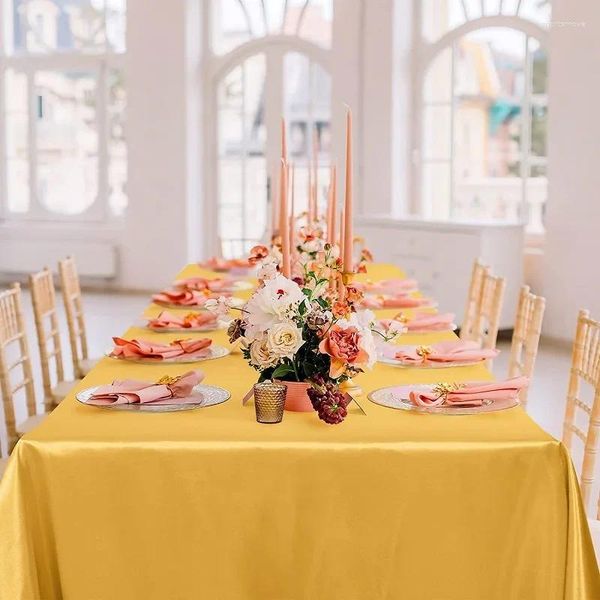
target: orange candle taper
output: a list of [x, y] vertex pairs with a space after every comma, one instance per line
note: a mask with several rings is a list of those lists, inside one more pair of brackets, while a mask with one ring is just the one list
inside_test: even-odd
[[281, 238], [282, 248], [282, 258], [281, 271], [284, 276], [290, 277], [290, 249], [289, 226], [287, 200], [287, 179], [286, 175], [287, 169], [285, 161], [282, 158], [280, 172], [280, 213], [279, 230]]
[[279, 202], [276, 191], [277, 189], [277, 177], [275, 173], [270, 177], [269, 194], [269, 198], [271, 205], [271, 236], [275, 235], [278, 227], [278, 208]]
[[286, 123], [284, 118], [282, 116], [281, 121], [281, 158], [287, 161], [287, 151], [286, 130]]
[[346, 118], [346, 137], [345, 192], [344, 215], [344, 251], [343, 256], [345, 272], [353, 272], [353, 212], [352, 179], [352, 117], [350, 109], [348, 107]]
[[308, 218], [307, 216], [308, 226], [312, 225], [313, 220], [314, 216], [312, 212], [313, 205], [312, 200], [312, 168], [309, 162], [308, 171], [308, 193], [307, 208], [307, 212]]
[[337, 205], [337, 180], [336, 167], [332, 166], [331, 170], [330, 193], [330, 205], [328, 213], [329, 219], [327, 233], [327, 239], [330, 244], [336, 243], [336, 234], [337, 236], [336, 227]]
[[290, 253], [292, 257], [295, 253], [296, 246], [295, 233], [295, 167], [294, 163], [291, 168], [291, 203], [290, 208], [289, 229], [290, 249]]
[[345, 221], [344, 214], [345, 212], [343, 208], [340, 211], [340, 226], [339, 247], [340, 257], [343, 261], [344, 252], [345, 238], [345, 228], [344, 230]]
[[317, 127], [314, 127], [313, 132], [313, 156], [314, 178], [314, 193], [313, 200], [314, 204], [313, 211], [314, 217], [317, 222], [319, 217], [318, 210], [319, 191], [318, 184], [318, 168], [319, 164], [318, 149], [318, 132]]

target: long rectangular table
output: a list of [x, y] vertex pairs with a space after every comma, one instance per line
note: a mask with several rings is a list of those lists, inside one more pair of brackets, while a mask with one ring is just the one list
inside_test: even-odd
[[[240, 401], [257, 377], [236, 351], [226, 358], [199, 363], [207, 382], [227, 388], [233, 395], [228, 403], [195, 411], [157, 414], [114, 412], [78, 404], [72, 392], [39, 428], [18, 442], [0, 488], [0, 597], [4, 600], [99, 599], [322, 600], [547, 600], [600, 599], [600, 581], [574, 470], [564, 447], [537, 426], [520, 407], [494, 413], [469, 416], [422, 415], [387, 409], [361, 398], [366, 417], [354, 406], [344, 424], [329, 427], [312, 414], [286, 413], [280, 425], [258, 425], [251, 403], [243, 407]], [[78, 389], [123, 378], [154, 379], [187, 371], [190, 365], [138, 365], [105, 358], [87, 376]], [[367, 392], [387, 385], [436, 381], [440, 375], [430, 370], [402, 369], [380, 364], [356, 380]], [[445, 380], [483, 380], [492, 377], [482, 365], [445, 370]], [[167, 340], [182, 336], [130, 328], [124, 336]], [[401, 275], [393, 266], [373, 265], [368, 276], [373, 279]], [[228, 345], [224, 331], [209, 334], [217, 344]], [[453, 337], [453, 333], [430, 334], [425, 343]], [[191, 264], [179, 276], [207, 274]]]

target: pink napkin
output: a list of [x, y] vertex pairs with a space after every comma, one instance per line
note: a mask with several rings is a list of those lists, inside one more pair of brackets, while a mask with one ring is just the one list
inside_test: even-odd
[[160, 303], [173, 304], [183, 306], [203, 306], [208, 298], [212, 296], [212, 294], [206, 294], [206, 293], [193, 290], [163, 290], [163, 291], [152, 296], [153, 301]]
[[203, 262], [199, 263], [201, 267], [211, 269], [217, 271], [227, 271], [233, 269], [248, 269], [252, 266], [247, 259], [229, 259], [229, 260], [213, 257]]
[[176, 340], [168, 344], [159, 344], [142, 340], [126, 340], [115, 336], [113, 339], [115, 346], [110, 354], [115, 357], [130, 358], [150, 358], [160, 360], [176, 358], [182, 356], [187, 356], [197, 358], [205, 358], [210, 352], [211, 339], [203, 338], [195, 340]]
[[200, 399], [196, 396], [191, 396], [193, 388], [200, 383], [205, 376], [202, 372], [190, 371], [168, 383], [153, 383], [131, 380], [115, 381], [111, 384], [101, 386], [96, 390], [88, 401], [89, 404], [102, 405], [137, 403], [167, 404], [186, 403], [198, 403]]
[[529, 380], [527, 377], [521, 376], [502, 381], [487, 383], [468, 384], [456, 390], [450, 391], [445, 396], [433, 391], [423, 392], [411, 391], [409, 395], [410, 401], [416, 405], [433, 407], [442, 405], [463, 406], [481, 406], [485, 400], [495, 400], [512, 399], [516, 398], [520, 390], [528, 386]]
[[234, 281], [230, 279], [217, 278], [212, 280], [201, 277], [192, 277], [174, 281], [174, 285], [175, 288], [192, 291], [192, 290], [201, 291], [201, 292], [207, 290], [214, 292], [219, 292], [225, 295], [230, 295], [226, 292], [231, 289], [234, 284]]
[[364, 283], [360, 282], [356, 282], [355, 285], [364, 292], [398, 295], [405, 294], [414, 291], [418, 288], [418, 282], [414, 279], [391, 279], [389, 280], [382, 280], [378, 282], [370, 282]]
[[407, 328], [408, 332], [415, 331], [441, 331], [450, 330], [455, 317], [454, 313], [434, 314], [418, 313], [412, 318], [406, 318], [400, 313], [393, 318]]
[[395, 358], [405, 363], [417, 365], [429, 363], [460, 362], [476, 362], [494, 358], [500, 353], [495, 349], [481, 349], [475, 341], [458, 341], [451, 341], [441, 342], [428, 346], [419, 346], [415, 348], [407, 348], [399, 350], [396, 354]]
[[210, 312], [196, 313], [191, 313], [182, 317], [175, 315], [167, 311], [162, 311], [156, 318], [148, 320], [148, 327], [153, 329], [172, 328], [183, 329], [204, 327], [216, 324], [218, 316]]
[[363, 307], [371, 309], [390, 308], [415, 308], [427, 306], [433, 303], [430, 298], [420, 297], [413, 297], [406, 295], [397, 295], [399, 296], [387, 297], [379, 296], [365, 297], [362, 302]]

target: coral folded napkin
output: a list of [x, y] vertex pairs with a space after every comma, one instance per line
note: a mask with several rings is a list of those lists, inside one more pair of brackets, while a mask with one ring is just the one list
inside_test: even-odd
[[152, 296], [153, 301], [160, 303], [173, 304], [183, 306], [203, 306], [212, 295], [194, 290], [164, 290], [159, 293]]
[[215, 257], [212, 257], [204, 262], [198, 264], [202, 267], [219, 271], [227, 271], [233, 269], [242, 269], [251, 268], [251, 265], [247, 259], [230, 259], [228, 260]]
[[367, 293], [380, 293], [394, 295], [399, 295], [415, 291], [418, 286], [418, 282], [414, 279], [391, 279], [387, 280], [382, 280], [378, 282], [368, 282], [364, 283], [360, 282], [355, 283], [356, 287]]
[[195, 290], [201, 292], [206, 290], [214, 292], [218, 292], [227, 294], [227, 291], [232, 289], [234, 285], [234, 281], [230, 279], [217, 278], [212, 280], [201, 277], [191, 277], [183, 279], [177, 280], [173, 283], [174, 288], [192, 291]]
[[487, 383], [465, 384], [455, 389], [450, 389], [439, 386], [427, 392], [417, 391], [410, 391], [409, 400], [415, 405], [432, 407], [444, 405], [458, 406], [481, 406], [486, 401], [493, 400], [515, 399], [521, 390], [529, 385], [528, 377], [521, 376], [501, 381]]
[[184, 329], [206, 327], [212, 325], [216, 325], [218, 317], [217, 315], [209, 312], [197, 313], [191, 313], [185, 316], [181, 317], [166, 311], [161, 311], [157, 317], [148, 320], [148, 327], [155, 329], [161, 329], [165, 328], [174, 329]]
[[149, 358], [160, 360], [177, 358], [183, 356], [199, 358], [203, 358], [209, 355], [212, 340], [206, 338], [194, 340], [176, 340], [168, 344], [160, 344], [142, 340], [126, 340], [115, 336], [113, 339], [115, 345], [111, 353], [112, 357], [127, 358]]
[[199, 396], [191, 396], [193, 388], [205, 377], [202, 372], [190, 371], [177, 378], [165, 378], [166, 383], [159, 382], [155, 383], [131, 380], [115, 381], [111, 384], [98, 387], [86, 403], [100, 405], [144, 403], [161, 404], [190, 403], [199, 403]]
[[463, 362], [476, 362], [495, 358], [500, 352], [495, 349], [482, 349], [476, 342], [466, 341], [448, 341], [435, 344], [428, 346], [420, 346], [404, 348], [396, 352], [395, 357], [396, 359], [408, 364], [421, 365], [426, 363]]
[[443, 331], [450, 330], [455, 317], [454, 313], [435, 314], [419, 313], [411, 318], [406, 318], [401, 312], [391, 320], [381, 320], [381, 324], [387, 329], [393, 320], [405, 327], [409, 332], [414, 331]]
[[414, 308], [425, 307], [431, 305], [433, 301], [429, 298], [421, 297], [413, 297], [406, 295], [399, 295], [387, 297], [383, 296], [365, 297], [362, 302], [363, 307], [371, 309], [386, 308]]

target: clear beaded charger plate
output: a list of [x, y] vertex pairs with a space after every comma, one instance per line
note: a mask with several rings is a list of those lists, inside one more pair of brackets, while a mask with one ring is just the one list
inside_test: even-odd
[[[198, 311], [205, 311], [207, 310], [204, 305], [184, 305], [173, 303], [158, 301], [153, 299], [153, 303], [160, 306], [168, 308], [186, 310], [191, 312]], [[239, 308], [243, 306], [246, 301], [240, 298], [235, 298], [235, 297], [231, 299], [233, 308]]]
[[221, 387], [202, 384], [193, 387], [192, 396], [198, 396], [198, 402], [192, 403], [159, 404], [147, 403], [115, 404], [98, 405], [89, 403], [89, 399], [99, 386], [90, 387], [80, 392], [76, 395], [76, 399], [81, 403], [86, 405], [104, 409], [123, 411], [140, 412], [152, 412], [156, 413], [192, 410], [213, 406], [226, 402], [231, 396], [230, 392]]
[[221, 358], [230, 354], [230, 350], [222, 346], [214, 345], [209, 348], [209, 353], [205, 356], [199, 357], [195, 357], [184, 355], [172, 358], [165, 359], [128, 357], [114, 356], [111, 349], [105, 352], [105, 356], [117, 360], [133, 362], [141, 364], [185, 364]]
[[390, 408], [421, 413], [452, 415], [465, 415], [476, 414], [499, 411], [514, 407], [519, 404], [518, 398], [510, 398], [489, 400], [484, 400], [482, 406], [456, 407], [446, 405], [431, 407], [414, 405], [410, 402], [409, 397], [410, 391], [426, 392], [432, 391], [436, 384], [423, 385], [393, 386], [379, 389], [372, 392], [368, 395], [369, 400], [376, 404]]

